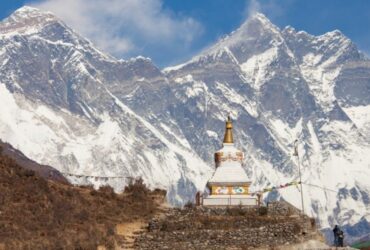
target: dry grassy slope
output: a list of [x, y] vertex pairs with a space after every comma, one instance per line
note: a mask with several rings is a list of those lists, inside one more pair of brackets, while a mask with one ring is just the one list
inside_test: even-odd
[[16, 161], [21, 167], [32, 170], [36, 172], [42, 177], [49, 180], [52, 180], [64, 183], [68, 183], [67, 179], [58, 171], [50, 166], [38, 164], [38, 163], [28, 158], [20, 151], [16, 149], [11, 145], [0, 140], [0, 147], [2, 148], [2, 152], [3, 154], [8, 156]]
[[107, 250], [124, 244], [126, 239], [116, 233], [116, 225], [140, 220], [145, 221], [152, 217], [157, 212], [159, 203], [164, 200], [164, 192], [159, 190], [155, 191], [149, 191], [142, 182], [138, 181], [129, 186], [123, 194], [115, 194], [111, 188], [107, 187], [95, 190], [90, 187], [74, 187], [70, 185], [46, 180], [33, 171], [23, 168], [8, 156], [0, 155], [0, 246], [5, 246], [5, 249], [96, 249], [98, 245], [105, 246]]

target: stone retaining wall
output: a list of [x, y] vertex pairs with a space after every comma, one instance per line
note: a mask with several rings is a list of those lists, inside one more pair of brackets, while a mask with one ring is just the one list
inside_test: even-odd
[[269, 204], [269, 208], [249, 207], [218, 208], [204, 207], [200, 207], [184, 209], [172, 209], [163, 217], [151, 220], [146, 231], [137, 237], [135, 244], [135, 248], [142, 249], [247, 249], [264, 246], [271, 247], [297, 243], [313, 238], [319, 234], [316, 230], [314, 224], [310, 218], [306, 217], [302, 218], [297, 212], [286, 204], [281, 203]]

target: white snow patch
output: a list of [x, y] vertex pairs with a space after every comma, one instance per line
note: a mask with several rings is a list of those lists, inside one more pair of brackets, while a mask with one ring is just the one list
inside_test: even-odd
[[275, 47], [273, 47], [260, 54], [255, 55], [250, 58], [244, 63], [240, 65], [241, 70], [243, 71], [247, 79], [253, 82], [252, 87], [258, 91], [262, 85], [272, 76], [273, 72], [270, 67], [271, 63], [276, 60], [278, 53], [278, 49]]
[[193, 82], [194, 80], [192, 76], [192, 75], [189, 74], [183, 77], [176, 78], [175, 81], [177, 83], [183, 84], [184, 83]]
[[370, 105], [366, 105], [368, 106], [355, 106], [346, 108], [342, 108], [345, 112], [360, 130], [366, 135], [370, 135]]
[[172, 72], [170, 71], [175, 71], [180, 69], [187, 65], [187, 63], [182, 63], [184, 64], [180, 64], [175, 66], [167, 67], [162, 70], [162, 72], [166, 74]]
[[215, 131], [209, 130], [206, 131], [206, 132], [209, 137], [212, 137], [216, 139], [219, 139], [218, 135]]
[[322, 64], [318, 64], [321, 60], [321, 55], [314, 56], [311, 52], [303, 57], [303, 62], [300, 66], [301, 71], [304, 78], [309, 84], [307, 85], [315, 98], [325, 111], [330, 111], [333, 107], [333, 103], [336, 99], [335, 97], [334, 90], [335, 80], [340, 73], [341, 67], [339, 67], [332, 69], [328, 69]]
[[191, 150], [191, 147], [189, 143], [186, 139], [187, 138], [183, 138], [177, 135], [173, 132], [172, 131], [168, 126], [163, 123], [160, 124], [163, 129], [168, 133], [174, 137], [180, 144], [184, 146], [190, 150]]
[[187, 87], [185, 93], [188, 98], [190, 98], [195, 97], [207, 92], [208, 91], [208, 87], [207, 86], [204, 82], [200, 81], [195, 81], [191, 86]]
[[216, 88], [222, 91], [223, 94], [228, 101], [241, 105], [250, 115], [254, 117], [258, 117], [257, 104], [253, 101], [249, 100], [241, 95], [235, 90], [231, 88], [226, 84], [228, 83], [221, 83], [217, 81], [216, 82]]

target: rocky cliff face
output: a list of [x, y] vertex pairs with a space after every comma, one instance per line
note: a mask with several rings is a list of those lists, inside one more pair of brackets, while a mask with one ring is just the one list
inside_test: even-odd
[[[109, 184], [120, 190], [128, 182], [129, 178], [141, 176], [153, 187], [169, 188], [172, 202], [177, 204], [204, 185], [205, 177], [209, 175], [211, 169], [189, 146], [179, 142], [181, 135], [165, 136], [173, 133], [160, 127], [156, 127], [132, 110], [125, 101], [124, 96], [128, 99], [136, 93], [137, 100], [132, 106], [149, 106], [156, 99], [157, 103], [146, 110], [164, 110], [160, 100], [160, 92], [150, 91], [154, 88], [163, 92], [170, 91], [166, 79], [159, 69], [155, 67], [149, 59], [141, 57], [125, 61], [115, 59], [95, 49], [91, 43], [77, 34], [56, 17], [49, 13], [45, 13], [25, 6], [0, 24], [1, 68], [1, 118], [0, 133], [3, 140], [10, 142], [31, 158], [43, 163], [54, 166], [62, 172], [78, 175], [113, 177], [120, 178], [102, 178], [69, 176], [71, 181], [78, 183]], [[151, 92], [158, 95], [145, 97], [146, 92]], [[188, 190], [177, 187], [187, 186]]]
[[[370, 220], [370, 189], [367, 176], [370, 172], [369, 141], [367, 137], [370, 126], [370, 63], [349, 39], [338, 31], [329, 32], [318, 37], [288, 27], [281, 30], [260, 13], [252, 17], [236, 31], [184, 64], [160, 70], [147, 58], [140, 57], [128, 60], [118, 60], [100, 51], [53, 15], [28, 7], [23, 7], [0, 23], [0, 138], [10, 143], [38, 162], [56, 167], [75, 183], [109, 184], [120, 190], [127, 182], [128, 178], [142, 176], [150, 186], [169, 189], [168, 196], [171, 203], [180, 204], [192, 198], [196, 190], [202, 190], [213, 169], [213, 152], [220, 147], [226, 114], [230, 114], [235, 121], [235, 137], [238, 145], [246, 154], [245, 168], [253, 181], [253, 190], [259, 190], [269, 185], [274, 186], [298, 179], [297, 160], [292, 156], [293, 140], [300, 139], [299, 150], [303, 174], [305, 212], [316, 218], [323, 229], [337, 224], [346, 225], [348, 235], [354, 238], [365, 232]], [[299, 208], [299, 192], [294, 186], [269, 195], [265, 199], [282, 197]], [[90, 177], [71, 176], [67, 173]]]

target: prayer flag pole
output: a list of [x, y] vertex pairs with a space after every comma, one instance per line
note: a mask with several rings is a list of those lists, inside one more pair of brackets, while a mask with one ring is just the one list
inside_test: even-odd
[[300, 161], [298, 150], [298, 142], [297, 138], [294, 142], [294, 151], [293, 156], [296, 156], [297, 158], [298, 163], [299, 177], [301, 192], [301, 198], [302, 214], [302, 218], [304, 215], [304, 208], [303, 191], [301, 176], [301, 172]]

